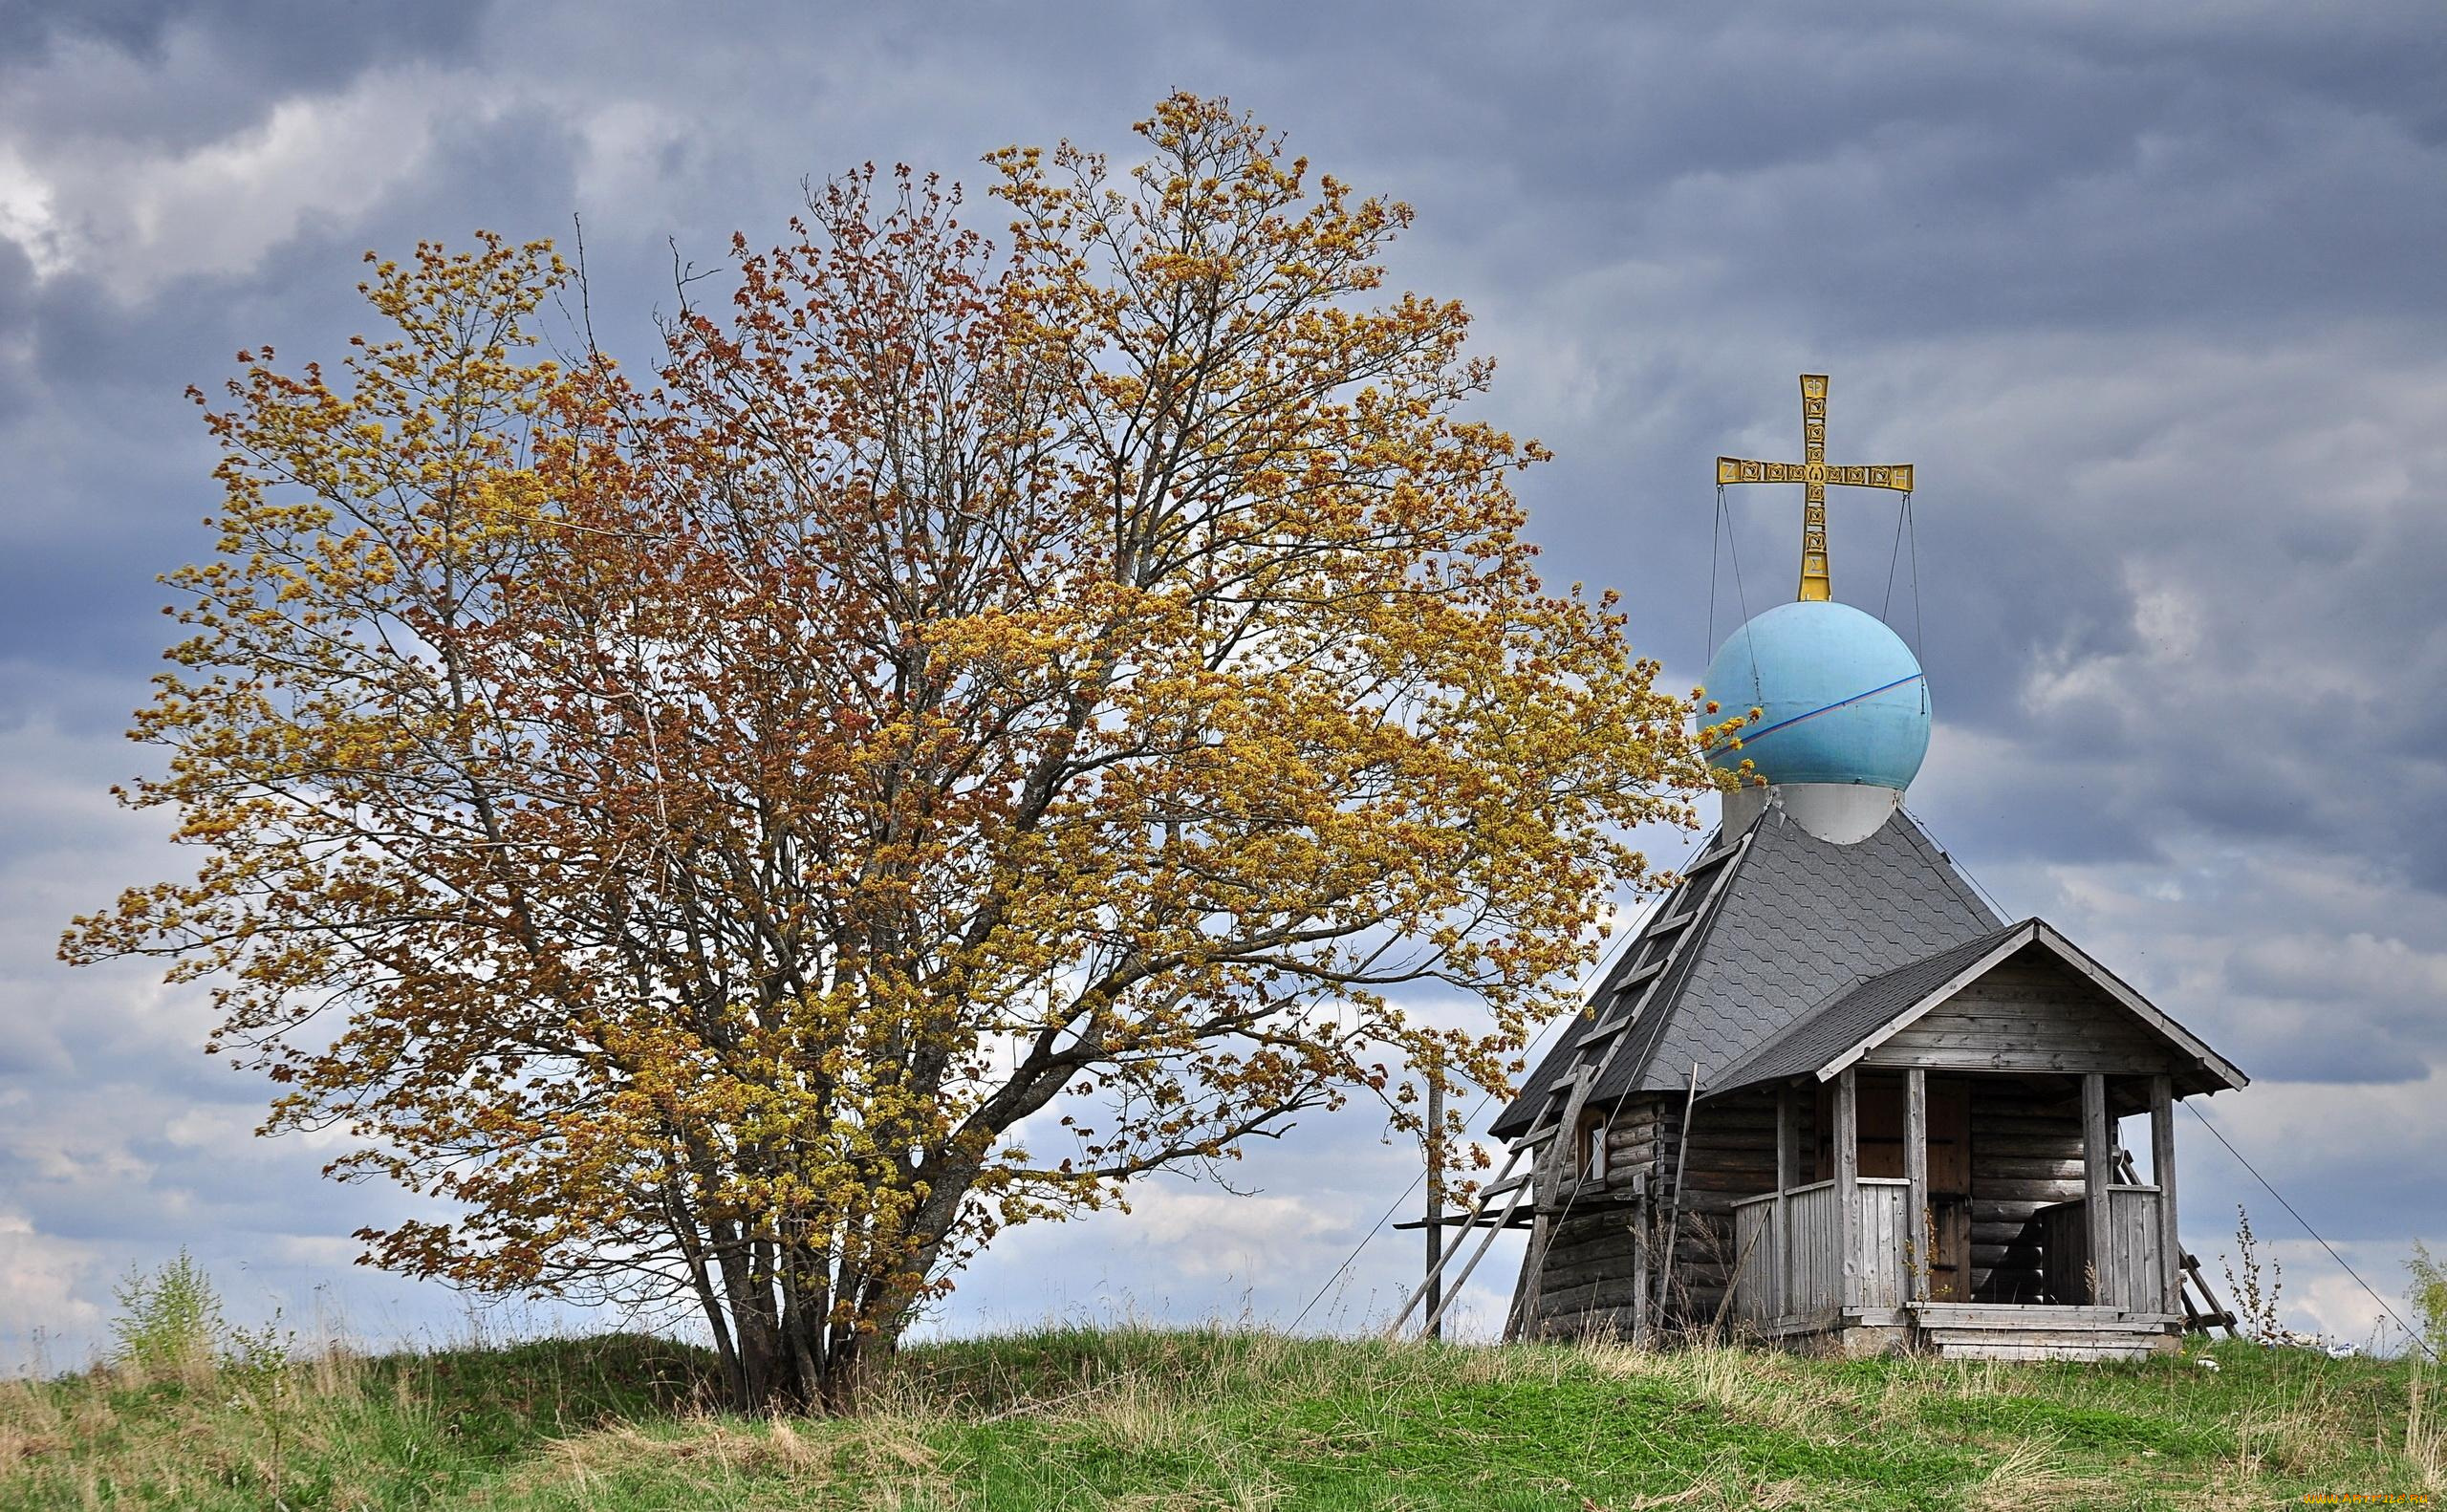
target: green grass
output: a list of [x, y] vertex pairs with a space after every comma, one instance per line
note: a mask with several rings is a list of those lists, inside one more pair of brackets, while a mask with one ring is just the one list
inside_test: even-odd
[[0, 1386], [0, 1510], [83, 1507], [632, 1509], [929, 1508], [1565, 1508], [1722, 1507], [2004, 1508], [2268, 1506], [2322, 1492], [2447, 1494], [2447, 1439], [2433, 1380], [2403, 1364], [2221, 1345], [2214, 1373], [2188, 1357], [2111, 1367], [1814, 1361], [1743, 1350], [1493, 1349], [1293, 1339], [1251, 1331], [1062, 1330], [926, 1346], [898, 1359], [857, 1419], [752, 1420], [712, 1413], [703, 1353], [633, 1335], [366, 1360], [336, 1355], [273, 1372], [204, 1365], [155, 1375], [129, 1370]]

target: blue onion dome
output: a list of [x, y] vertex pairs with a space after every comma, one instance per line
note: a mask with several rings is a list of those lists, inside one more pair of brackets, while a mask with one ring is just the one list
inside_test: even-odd
[[1722, 707], [1719, 720], [1761, 708], [1764, 716], [1739, 732], [1740, 749], [1724, 742], [1710, 755], [1711, 764], [1731, 768], [1747, 758], [1769, 784], [1854, 784], [1904, 790], [1920, 767], [1930, 739], [1931, 714], [1925, 678], [1909, 646], [1878, 618], [1837, 601], [1792, 601], [1764, 612], [1734, 632], [1719, 648], [1705, 674], [1705, 695]]

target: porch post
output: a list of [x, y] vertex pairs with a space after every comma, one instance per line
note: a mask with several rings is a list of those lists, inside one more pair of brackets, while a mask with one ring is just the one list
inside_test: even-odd
[[2085, 1202], [2092, 1304], [2107, 1307], [2116, 1295], [2109, 1194], [2113, 1161], [2103, 1073], [2085, 1073], [2082, 1086], [2085, 1171]]
[[2173, 1115], [2174, 1100], [2170, 1075], [2156, 1074], [2150, 1079], [2153, 1174], [2159, 1190], [2158, 1204], [2162, 1310], [2173, 1314], [2181, 1312], [2182, 1251], [2176, 1217], [2176, 1169]]
[[1856, 1071], [1848, 1066], [1836, 1078], [1832, 1110], [1837, 1248], [1841, 1264], [1841, 1307], [1851, 1310], [1861, 1307], [1864, 1287], [1860, 1259], [1860, 1216], [1858, 1210], [1858, 1160]]
[[1928, 1140], [1925, 1069], [1916, 1066], [1905, 1069], [1904, 1169], [1908, 1182], [1907, 1220], [1908, 1247], [1907, 1300], [1917, 1302], [1931, 1295], [1930, 1271], [1933, 1263], [1929, 1208]]
[[1426, 1097], [1427, 1153], [1425, 1250], [1427, 1290], [1424, 1299], [1428, 1323], [1423, 1332], [1428, 1339], [1440, 1340], [1442, 1336], [1443, 1204], [1442, 1172], [1440, 1158], [1444, 1132], [1441, 1079], [1432, 1071], [1427, 1079]]
[[1776, 1195], [1773, 1205], [1770, 1255], [1772, 1271], [1771, 1316], [1780, 1318], [1790, 1312], [1788, 1273], [1791, 1260], [1788, 1192], [1798, 1181], [1798, 1132], [1796, 1128], [1796, 1100], [1791, 1084], [1785, 1083], [1778, 1088], [1776, 1120]]

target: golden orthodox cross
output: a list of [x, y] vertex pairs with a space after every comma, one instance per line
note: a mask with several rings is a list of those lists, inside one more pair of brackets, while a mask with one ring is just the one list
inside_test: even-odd
[[1798, 464], [1760, 462], [1722, 456], [1716, 461], [1718, 485], [1801, 482], [1806, 487], [1801, 576], [1798, 596], [1802, 600], [1827, 600], [1831, 596], [1828, 566], [1825, 504], [1827, 484], [1884, 488], [1908, 494], [1914, 490], [1912, 464], [1864, 465], [1829, 464], [1825, 460], [1826, 413], [1829, 378], [1824, 375], [1802, 375], [1804, 461]]

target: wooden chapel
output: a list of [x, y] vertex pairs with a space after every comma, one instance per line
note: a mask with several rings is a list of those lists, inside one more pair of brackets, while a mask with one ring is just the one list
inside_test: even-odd
[[2224, 1322], [2178, 1241], [2175, 1103], [2245, 1086], [2244, 1073], [2043, 918], [2003, 919], [1901, 803], [1930, 738], [1929, 688], [1915, 655], [1889, 627], [1829, 594], [1823, 500], [1827, 482], [1910, 491], [1910, 466], [1837, 466], [1824, 462], [1825, 377], [1804, 376], [1804, 463], [1719, 459], [1719, 484], [1793, 481], [1807, 486], [1801, 595], [1735, 629], [1710, 663], [1709, 696], [1760, 713], [1716, 759], [1747, 784], [1725, 798], [1722, 821], [1491, 1127], [1510, 1157], [1459, 1226], [1530, 1233], [1506, 1328], [1507, 1337], [1610, 1335], [1643, 1340], [1688, 1329], [1723, 1329], [1789, 1346], [1861, 1354], [1901, 1349], [1984, 1358], [2129, 1358], [2173, 1348], [2184, 1328]]

